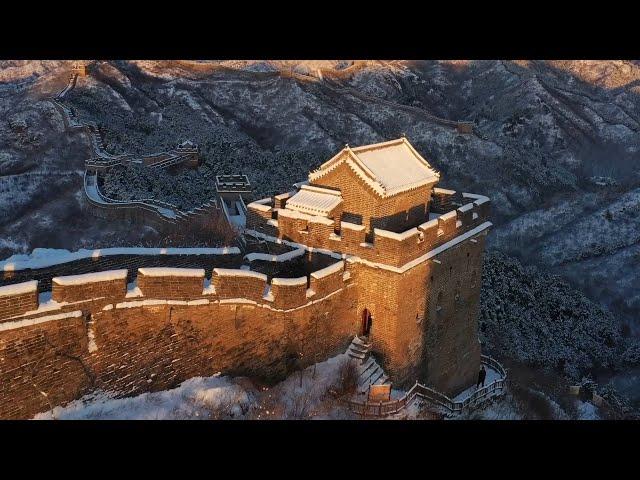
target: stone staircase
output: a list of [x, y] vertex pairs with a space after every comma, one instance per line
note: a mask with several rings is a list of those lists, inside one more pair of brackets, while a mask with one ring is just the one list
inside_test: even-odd
[[360, 396], [368, 394], [370, 385], [377, 384], [389, 384], [389, 378], [384, 371], [371, 354], [371, 344], [364, 338], [355, 336], [346, 353], [351, 358], [356, 362], [358, 373], [358, 383], [357, 392]]

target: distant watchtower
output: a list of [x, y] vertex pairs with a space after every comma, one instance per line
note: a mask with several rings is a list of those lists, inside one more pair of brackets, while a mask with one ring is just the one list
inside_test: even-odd
[[251, 194], [251, 186], [247, 176], [240, 174], [235, 175], [222, 175], [216, 176], [216, 189], [219, 196], [224, 199], [230, 201], [235, 201], [239, 196], [243, 196], [247, 201]]
[[222, 175], [216, 176], [216, 188], [220, 203], [226, 217], [230, 224], [243, 228], [246, 224], [246, 204], [252, 200], [252, 194], [251, 185], [246, 175], [238, 174], [234, 175]]
[[82, 61], [75, 61], [72, 65], [72, 73], [77, 75], [81, 77], [84, 77], [88, 75], [88, 65], [86, 62]]
[[198, 145], [188, 140], [187, 140], [177, 145], [176, 152], [184, 156], [186, 159], [184, 164], [191, 168], [196, 168], [200, 165], [201, 161], [200, 154], [200, 150]]

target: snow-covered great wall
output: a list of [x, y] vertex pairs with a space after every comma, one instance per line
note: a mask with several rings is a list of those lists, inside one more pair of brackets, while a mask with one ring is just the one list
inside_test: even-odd
[[[42, 289], [37, 280], [8, 283], [0, 288], [0, 418], [26, 418], [98, 390], [114, 392], [122, 396], [171, 388], [191, 377], [213, 375], [220, 371], [230, 374], [254, 375], [276, 379], [289, 373], [294, 359], [298, 358], [296, 367], [343, 352], [358, 329], [355, 285], [359, 265], [332, 258], [330, 265], [298, 278], [271, 278], [256, 271], [215, 266], [239, 253], [233, 248], [213, 252], [208, 249], [195, 249], [136, 252], [120, 249], [66, 253], [41, 252], [31, 256], [16, 256], [2, 263], [3, 276], [47, 270], [49, 278], [55, 268], [72, 273], [84, 264], [94, 272], [51, 277], [49, 289]], [[142, 262], [146, 259], [163, 262], [171, 258], [191, 258], [192, 268], [145, 265], [134, 270], [125, 266], [128, 261]], [[97, 271], [96, 262], [113, 262], [117, 269]], [[292, 261], [298, 254], [286, 254], [273, 258], [282, 262]]]

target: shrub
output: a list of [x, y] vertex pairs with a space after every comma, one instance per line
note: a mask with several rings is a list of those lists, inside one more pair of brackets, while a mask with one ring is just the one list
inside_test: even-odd
[[356, 363], [351, 359], [346, 357], [340, 364], [338, 368], [338, 382], [333, 389], [333, 390], [338, 397], [349, 395], [353, 394], [356, 390], [358, 382], [358, 373]]

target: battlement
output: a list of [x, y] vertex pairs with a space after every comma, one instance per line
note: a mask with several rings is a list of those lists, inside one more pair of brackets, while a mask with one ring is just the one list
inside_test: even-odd
[[0, 321], [11, 316], [20, 315], [38, 308], [38, 300], [37, 281], [34, 280], [18, 284], [0, 287]]
[[374, 227], [373, 235], [367, 235], [365, 226], [343, 221], [337, 230], [335, 220], [321, 216], [315, 216], [286, 208], [286, 197], [267, 198], [253, 202], [248, 205], [247, 228], [263, 234], [314, 248], [318, 248], [358, 256], [366, 260], [396, 267], [400, 267], [459, 236], [484, 224], [488, 219], [490, 203], [488, 197], [467, 193], [458, 194], [454, 191], [435, 188], [433, 196], [439, 198], [435, 205], [442, 213], [433, 212], [429, 214], [430, 220], [399, 233]]
[[224, 301], [228, 303], [249, 301], [270, 308], [285, 310], [298, 307], [317, 299], [324, 297], [342, 288], [349, 280], [349, 276], [344, 276], [345, 262], [340, 260], [334, 264], [303, 277], [293, 278], [272, 278], [270, 283], [266, 274], [246, 269], [214, 268], [211, 278], [205, 277], [205, 269], [183, 268], [139, 268], [132, 282], [127, 284], [128, 271], [124, 269], [77, 275], [56, 277], [52, 279], [52, 290], [38, 295], [38, 280], [0, 287], [0, 322], [34, 317], [57, 310], [66, 311], [70, 307], [84, 304], [83, 309], [90, 311], [92, 302], [100, 305], [111, 304], [124, 304], [134, 298], [138, 301], [150, 299], [178, 300], [183, 301], [203, 300], [209, 303]]
[[113, 270], [101, 272], [52, 278], [52, 294], [51, 298], [56, 302], [77, 302], [85, 299], [106, 298], [120, 299], [124, 297], [126, 293], [127, 277], [127, 270]]

